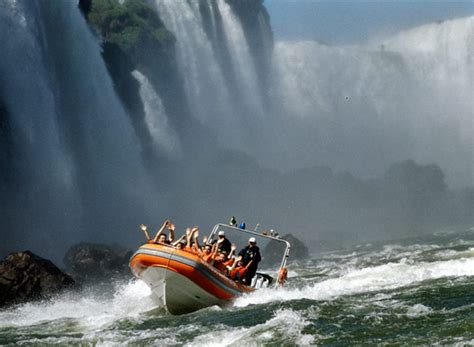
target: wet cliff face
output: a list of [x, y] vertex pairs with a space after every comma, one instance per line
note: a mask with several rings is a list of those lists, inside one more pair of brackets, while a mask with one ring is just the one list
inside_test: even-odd
[[[260, 118], [268, 100], [266, 93], [268, 80], [273, 42], [268, 15], [261, 1], [242, 1], [204, 0], [188, 2], [130, 0], [122, 2], [103, 0], [85, 0], [78, 3], [92, 29], [100, 38], [103, 50], [103, 56], [116, 90], [129, 113], [142, 145], [143, 154], [148, 163], [158, 160], [162, 161], [158, 168], [152, 165], [151, 170], [160, 170], [169, 161], [174, 162], [178, 154], [182, 155], [189, 160], [204, 151], [211, 152], [218, 144], [216, 131], [221, 131], [208, 122], [210, 117], [216, 117], [216, 123], [227, 117], [227, 124], [220, 124], [241, 132], [244, 128], [239, 119], [242, 113], [259, 114]], [[156, 146], [157, 133], [150, 124], [152, 109], [156, 109], [156, 101], [152, 107], [144, 94], [151, 92], [157, 98], [167, 124], [161, 128], [169, 128], [166, 132], [179, 139], [180, 153], [169, 153], [160, 146]], [[243, 79], [239, 70], [244, 67], [249, 68], [250, 73]], [[241, 102], [249, 95], [262, 99], [249, 102]], [[243, 56], [236, 44], [243, 46], [247, 51]], [[231, 36], [234, 31], [241, 32], [241, 36]], [[162, 130], [160, 137], [166, 137]]]
[[102, 55], [114, 83], [114, 87], [132, 119], [132, 123], [140, 139], [144, 157], [148, 159], [165, 159], [159, 148], [154, 147], [152, 137], [146, 125], [144, 105], [140, 95], [140, 84], [132, 73], [137, 70], [146, 75], [154, 89], [160, 94], [172, 125], [177, 128], [183, 125], [189, 117], [189, 112], [180, 80], [177, 78], [178, 74], [175, 56], [175, 39], [172, 33], [166, 29], [159, 17], [144, 0], [130, 0], [120, 3], [116, 1], [98, 0], [79, 1], [80, 6], [92, 29], [100, 38], [103, 50]]

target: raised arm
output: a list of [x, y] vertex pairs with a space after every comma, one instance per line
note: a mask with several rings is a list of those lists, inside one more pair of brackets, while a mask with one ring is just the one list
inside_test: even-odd
[[231, 250], [228, 256], [229, 260], [234, 254], [236, 249], [236, 245], [234, 242], [231, 247]]
[[186, 246], [187, 248], [191, 248], [192, 231], [193, 230], [189, 227], [187, 228], [186, 229]]
[[200, 252], [198, 237], [199, 239], [199, 228], [196, 226], [195, 228], [194, 226], [192, 230], [194, 242], [193, 244], [193, 248], [196, 250], [194, 251]]
[[235, 268], [237, 264], [242, 258], [240, 255], [239, 257], [235, 258], [233, 263], [231, 267], [228, 267], [229, 272], [235, 269]]
[[174, 241], [175, 235], [175, 226], [173, 222], [172, 224], [171, 220], [168, 225], [169, 235], [169, 241], [172, 242]]
[[154, 239], [152, 240], [155, 242], [157, 242], [158, 239], [165, 229], [171, 222], [167, 219], [168, 220], [165, 220], [163, 224], [159, 230], [157, 232]]
[[182, 235], [179, 239], [172, 243], [173, 246], [175, 246], [183, 240], [185, 239], [186, 235], [184, 235], [186, 234]]
[[147, 230], [147, 226], [143, 224], [140, 224], [140, 229], [144, 232], [146, 237], [148, 241], [152, 239], [151, 238]]

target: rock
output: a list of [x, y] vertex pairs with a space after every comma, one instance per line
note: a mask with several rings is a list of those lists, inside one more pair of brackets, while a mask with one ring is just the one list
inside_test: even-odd
[[67, 252], [64, 258], [64, 262], [68, 270], [81, 282], [97, 281], [102, 282], [108, 282], [112, 279], [123, 277], [132, 277], [129, 267], [129, 260], [133, 252], [129, 250], [125, 250], [118, 246], [111, 246], [103, 244], [87, 243], [80, 243], [71, 247]]
[[0, 262], [0, 307], [11, 304], [24, 302], [37, 299], [44, 299], [58, 293], [63, 290], [74, 286], [75, 282], [70, 276], [64, 273], [50, 261], [36, 255], [29, 251], [10, 253], [4, 260]]
[[[288, 234], [280, 238], [287, 241], [291, 244], [289, 260], [298, 260], [307, 259], [309, 255], [308, 248], [304, 244], [304, 243], [291, 234]], [[282, 258], [284, 250], [284, 245], [279, 242], [271, 241], [265, 248], [263, 255], [264, 257], [265, 264], [274, 264], [280, 262]]]

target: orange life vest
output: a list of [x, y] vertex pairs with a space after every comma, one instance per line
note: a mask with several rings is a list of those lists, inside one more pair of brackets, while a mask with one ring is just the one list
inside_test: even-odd
[[230, 272], [230, 278], [234, 280], [243, 280], [244, 277], [248, 269], [246, 267], [242, 266], [238, 266]]

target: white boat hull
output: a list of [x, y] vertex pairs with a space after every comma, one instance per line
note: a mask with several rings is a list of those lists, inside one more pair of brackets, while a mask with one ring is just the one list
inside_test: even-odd
[[159, 305], [165, 308], [170, 314], [182, 314], [192, 312], [209, 306], [218, 305], [222, 306], [230, 301], [220, 299], [212, 295], [189, 279], [172, 270], [163, 267], [155, 266], [151, 266], [140, 274], [140, 278], [151, 288], [153, 300]]

